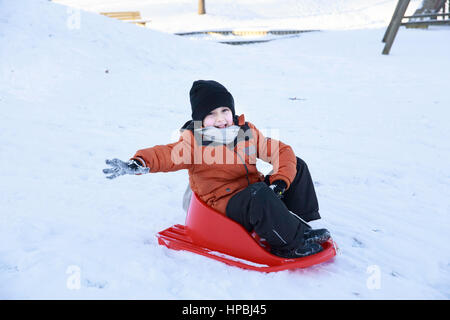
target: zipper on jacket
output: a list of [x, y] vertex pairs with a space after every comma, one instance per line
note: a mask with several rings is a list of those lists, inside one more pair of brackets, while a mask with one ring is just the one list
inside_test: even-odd
[[234, 151], [241, 160], [245, 168], [246, 172], [246, 177], [248, 184], [249, 187], [250, 185], [249, 174], [248, 167], [246, 165], [245, 160], [242, 159], [242, 158], [236, 150], [234, 150]]

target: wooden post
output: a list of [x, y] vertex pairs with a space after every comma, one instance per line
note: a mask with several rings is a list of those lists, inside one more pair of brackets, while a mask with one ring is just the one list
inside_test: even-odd
[[382, 40], [383, 43], [385, 43], [387, 38], [387, 36], [391, 30], [394, 19], [398, 14], [399, 9], [400, 7], [401, 1], [398, 1], [397, 5], [396, 6], [395, 10], [392, 17], [387, 29]]
[[401, 24], [401, 21], [404, 16], [410, 1], [411, 0], [399, 0], [399, 8], [396, 15], [392, 17], [392, 19], [391, 24], [392, 22], [391, 28], [386, 36], [386, 43], [382, 53], [386, 55], [389, 54], [391, 48], [399, 28]]
[[206, 13], [205, 8], [205, 0], [198, 0], [198, 14], [201, 15]]

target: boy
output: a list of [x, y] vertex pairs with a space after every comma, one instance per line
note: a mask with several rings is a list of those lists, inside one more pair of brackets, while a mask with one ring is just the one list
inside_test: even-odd
[[[327, 229], [313, 229], [304, 222], [319, 219], [318, 204], [313, 184], [307, 165], [293, 153], [291, 147], [277, 140], [264, 137], [254, 125], [245, 121], [244, 115], [236, 116], [233, 97], [224, 86], [213, 80], [199, 80], [194, 82], [190, 92], [190, 99], [192, 111], [192, 120], [187, 121], [181, 129], [181, 137], [177, 142], [139, 150], [127, 163], [117, 159], [105, 161], [113, 167], [102, 171], [111, 179], [124, 174], [141, 174], [151, 172], [165, 172], [188, 169], [190, 187], [206, 204], [240, 224], [248, 231], [254, 231], [270, 245], [272, 254], [287, 258], [298, 258], [314, 254], [324, 250], [320, 244], [331, 238]], [[273, 165], [273, 174], [264, 177], [256, 168], [257, 157]]]

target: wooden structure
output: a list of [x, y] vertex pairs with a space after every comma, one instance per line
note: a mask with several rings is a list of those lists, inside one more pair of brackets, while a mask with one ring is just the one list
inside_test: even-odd
[[248, 36], [252, 36], [271, 35], [269, 34], [276, 35], [283, 35], [298, 34], [307, 32], [320, 31], [318, 30], [295, 30], [290, 30], [221, 30], [199, 31], [175, 33], [175, 35], [184, 36], [207, 34], [212, 35], [216, 34], [225, 35]]
[[201, 15], [206, 14], [205, 4], [205, 0], [198, 0], [198, 14]]
[[[232, 45], [241, 45], [268, 42], [276, 39], [277, 38], [267, 39], [245, 39], [245, 37], [249, 37], [267, 36], [271, 35], [288, 37], [290, 36], [295, 37], [302, 33], [318, 31], [320, 30], [211, 30], [209, 31], [197, 31], [189, 32], [175, 33], [175, 35], [184, 36], [211, 35], [236, 36], [236, 39], [231, 40], [227, 40], [217, 41], [220, 43]], [[241, 37], [244, 39], [237, 39]]]
[[151, 21], [152, 20], [145, 20], [141, 18], [141, 15], [139, 11], [125, 11], [121, 12], [100, 12], [100, 14], [127, 22], [133, 23], [142, 26], [146, 26], [147, 23]]
[[[439, 11], [422, 14], [415, 14], [411, 16], [405, 16], [406, 11], [411, 0], [399, 0], [389, 25], [382, 40], [385, 44], [382, 54], [388, 55], [400, 26], [411, 27], [419, 27], [426, 28], [430, 25], [450, 25], [450, 0], [442, 1], [442, 5]], [[409, 21], [402, 22], [403, 19], [409, 19]]]

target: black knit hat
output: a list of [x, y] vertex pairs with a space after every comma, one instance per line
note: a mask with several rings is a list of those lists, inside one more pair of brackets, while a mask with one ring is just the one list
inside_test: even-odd
[[190, 91], [190, 99], [192, 111], [192, 120], [202, 121], [213, 109], [220, 107], [226, 107], [230, 108], [234, 117], [235, 113], [234, 106], [234, 100], [231, 94], [224, 86], [217, 82], [212, 80], [198, 80], [194, 82]]

